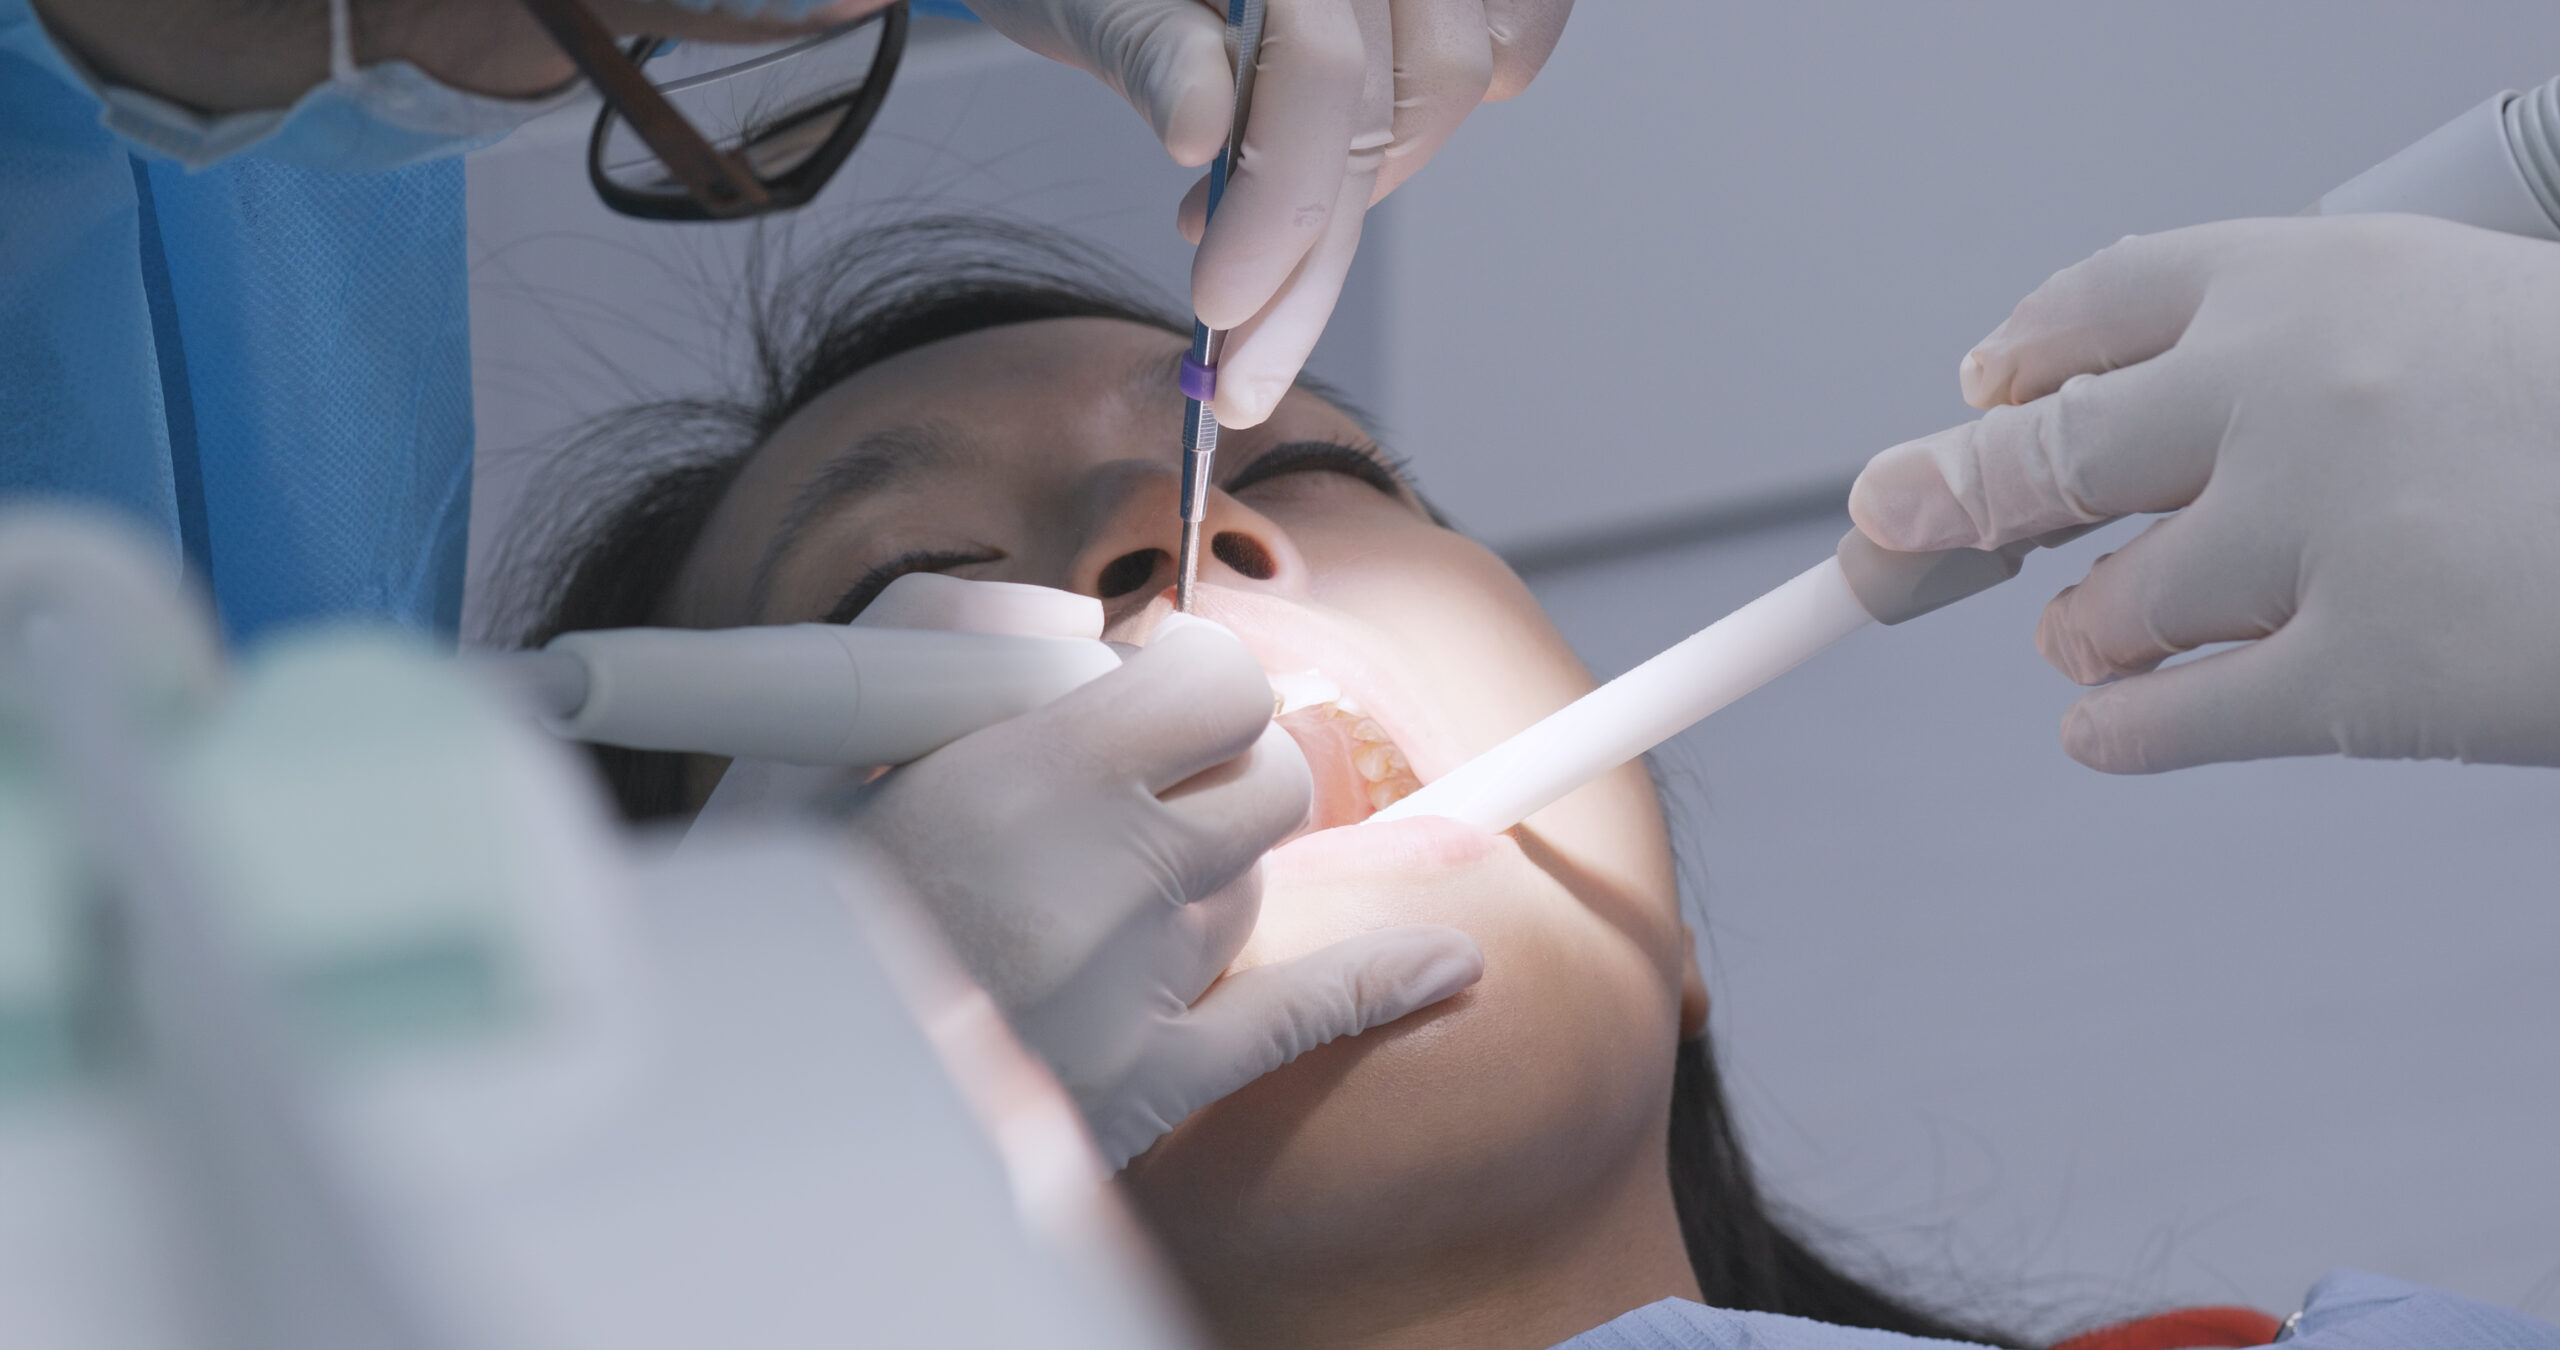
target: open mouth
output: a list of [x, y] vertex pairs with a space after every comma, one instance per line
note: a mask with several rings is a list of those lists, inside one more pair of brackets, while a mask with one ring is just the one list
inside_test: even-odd
[[[1198, 613], [1234, 631], [1263, 667], [1276, 695], [1275, 719], [1302, 749], [1313, 778], [1313, 803], [1306, 833], [1359, 823], [1423, 786], [1414, 759], [1431, 764], [1427, 706], [1410, 695], [1378, 642], [1301, 602], [1203, 583], [1198, 590]], [[1172, 610], [1175, 591], [1169, 588], [1157, 598], [1159, 616]]]
[[1278, 700], [1276, 721], [1298, 744], [1309, 765], [1314, 785], [1310, 830], [1324, 830], [1358, 823], [1422, 786], [1405, 753], [1383, 726], [1320, 671], [1272, 674], [1271, 679]]

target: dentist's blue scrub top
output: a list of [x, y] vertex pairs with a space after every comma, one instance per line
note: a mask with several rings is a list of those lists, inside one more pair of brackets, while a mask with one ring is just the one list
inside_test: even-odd
[[36, 57], [26, 0], [0, 3], [0, 180], [0, 502], [61, 495], [111, 506], [164, 536], [215, 597], [224, 632], [235, 640], [311, 620], [352, 616], [386, 619], [449, 640], [459, 620], [470, 493], [472, 438], [462, 167], [456, 158], [375, 174], [331, 174], [243, 156], [198, 173], [136, 156], [100, 124], [98, 102], [63, 71]]
[[[2560, 1350], [2560, 1328], [2515, 1312], [2381, 1276], [2342, 1270], [2328, 1275], [2311, 1289], [2292, 1334], [2282, 1343], [2293, 1350]], [[1920, 1339], [1887, 1332], [1842, 1327], [1795, 1317], [1714, 1309], [1670, 1298], [1636, 1310], [1558, 1345], [1556, 1350], [1960, 1350], [1962, 1343]]]
[[[199, 172], [136, 156], [100, 124], [100, 106], [45, 42], [25, 0], [0, 0], [0, 502], [62, 495], [113, 507], [162, 535], [214, 598], [223, 630], [232, 641], [332, 617], [386, 620], [450, 641], [462, 604], [473, 451], [463, 172], [458, 156], [378, 173], [325, 173], [243, 156]], [[916, 0], [916, 13], [969, 19], [959, 0]]]

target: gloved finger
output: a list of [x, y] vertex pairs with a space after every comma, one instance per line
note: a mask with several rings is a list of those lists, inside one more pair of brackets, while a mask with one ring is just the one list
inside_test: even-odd
[[1550, 56], [1561, 37], [1572, 9], [1572, 0], [1485, 0], [1485, 21], [1492, 40], [1493, 71], [1485, 102], [1506, 100], [1525, 90]]
[[[1249, 750], [1167, 789], [1128, 834], [1124, 845], [1144, 855], [1157, 892], [1168, 905], [1187, 906], [1219, 892], [1253, 871], [1264, 854], [1295, 831], [1306, 820], [1312, 801], [1312, 780], [1302, 752], [1283, 729], [1272, 723]], [[1210, 972], [1225, 968], [1222, 960]]]
[[1184, 906], [1142, 905], [1108, 928], [1077, 927], [1071, 935], [1080, 944], [1070, 960], [1052, 961], [1037, 984], [1018, 984], [996, 994], [1027, 1045], [1049, 1062], [1072, 1092], [1087, 1100], [1111, 1098], [1158, 1030], [1180, 1017], [1218, 978], [1252, 934], [1261, 902], [1260, 869], [1250, 868], [1221, 891]]
[[1291, 960], [1242, 971], [1220, 980], [1183, 1015], [1158, 1029], [1132, 1073], [1142, 1076], [1109, 1120], [1093, 1122], [1106, 1158], [1119, 1167], [1194, 1112], [1326, 1042], [1391, 1022], [1450, 997], [1481, 978], [1483, 955], [1472, 939], [1454, 927], [1408, 925], [1367, 932]]
[[2022, 406], [1995, 408], [1978, 420], [1890, 448], [1873, 458], [1853, 484], [1848, 507], [1855, 523], [1875, 542], [1892, 550], [1925, 551], [1956, 547], [1990, 548], [2062, 528], [2135, 513], [2174, 510], [2193, 500], [2210, 477], [2226, 423], [2227, 402], [2212, 363], [2175, 354], [2122, 370], [2072, 379], [2055, 393]]
[[2291, 542], [2269, 530], [2240, 527], [2202, 505], [2157, 522], [2122, 548], [2097, 560], [2083, 581], [2059, 593], [2045, 608], [2036, 633], [2037, 650], [2060, 672], [2084, 686], [2152, 670], [2169, 657], [2210, 643], [2258, 639], [2277, 631], [2293, 616], [2298, 568]]
[[1493, 41], [1482, 0], [1395, 0], [1391, 12], [1393, 92], [1392, 136], [1365, 206], [1376, 204], [1422, 167], [1486, 98], [1494, 71]]
[[1312, 801], [1312, 778], [1302, 750], [1286, 730], [1273, 721], [1248, 751], [1161, 792], [1160, 801], [1180, 823], [1197, 868], [1211, 874], [1185, 890], [1187, 898], [1196, 898], [1220, 887], [1305, 823]]
[[[1391, 79], [1371, 74], [1362, 11], [1385, 0], [1283, 0], [1267, 5], [1253, 96], [1237, 163], [1195, 255], [1191, 284], [1196, 315], [1213, 329], [1233, 329], [1263, 309], [1326, 230], [1357, 152], [1374, 158], [1392, 134]], [[1381, 23], [1378, 41], [1389, 40]]]
[[1209, 175], [1202, 175], [1186, 193], [1178, 208], [1177, 227], [1182, 236], [1195, 246], [1200, 243], [1205, 231], [1207, 216], [1207, 199], [1210, 182]]
[[2060, 738], [2067, 753], [2086, 766], [2115, 774], [2155, 773], [2209, 763], [2339, 752], [2345, 743], [2320, 713], [2319, 682], [2291, 654], [2304, 640], [2294, 632], [2280, 629], [2268, 638], [2097, 688], [2082, 696], [2064, 715]]
[[1031, 3], [979, 3], [971, 8], [984, 21], [1027, 50], [1095, 74], [1143, 115], [1176, 163], [1194, 166], [1208, 162], [1223, 146], [1232, 110], [1234, 88], [1231, 62], [1225, 47], [1223, 10], [1195, 0], [1119, 0], [1109, 4]]
[[1147, 645], [1128, 658], [1120, 669], [1093, 680], [1049, 704], [954, 743], [964, 746], [981, 737], [1019, 747], [1024, 755], [1070, 756], [1100, 782], [1134, 781], [1152, 795], [1246, 752], [1271, 724], [1274, 700], [1266, 674], [1240, 640], [1219, 625], [1188, 615], [1174, 615], [1158, 626]]
[[2075, 375], [2103, 373], [2143, 362], [2171, 349], [2183, 335], [2227, 255], [2258, 237], [2266, 221], [2229, 221], [2145, 236], [2130, 236], [2053, 275], [2017, 305], [2011, 316], [1966, 354], [1958, 380], [1965, 400], [1979, 409], [2026, 402], [2051, 394]]
[[970, 580], [939, 573], [913, 572], [892, 580], [852, 622], [853, 626], [969, 632], [1000, 635], [1100, 639], [1106, 620], [1099, 599], [1054, 588], [1018, 583]]
[[1221, 354], [1214, 408], [1223, 428], [1248, 428], [1262, 423], [1292, 387], [1329, 321], [1354, 260], [1362, 233], [1371, 177], [1364, 174], [1343, 179], [1340, 198], [1323, 234], [1267, 308], [1230, 333]]

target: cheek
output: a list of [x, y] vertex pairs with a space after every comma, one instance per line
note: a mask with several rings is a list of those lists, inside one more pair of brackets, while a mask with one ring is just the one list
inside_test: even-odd
[[1439, 743], [1418, 767], [1427, 778], [1454, 766], [1593, 688], [1588, 672], [1523, 583], [1493, 553], [1452, 532], [1410, 522], [1369, 531], [1311, 531], [1299, 542], [1313, 578], [1312, 599], [1392, 638], [1397, 665], [1412, 688], [1430, 690]]
[[[1404, 518], [1308, 528], [1300, 549], [1308, 557], [1317, 601], [1393, 638], [1396, 661], [1410, 688], [1431, 690], [1432, 743], [1407, 747], [1426, 783], [1587, 693], [1597, 684], [1523, 583], [1493, 554], [1462, 536]], [[1689, 953], [1677, 939], [1676, 879], [1661, 804], [1641, 760], [1602, 777], [1530, 817], [1524, 837], [1538, 866], [1565, 880], [1575, 895], [1642, 945], [1665, 952], [1660, 971], [1673, 983]], [[1276, 939], [1286, 936], [1290, 915], [1265, 918]]]
[[1266, 867], [1263, 916], [1239, 966], [1283, 959], [1388, 923], [1446, 923], [1475, 936], [1488, 958], [1484, 980], [1456, 998], [1390, 1027], [1321, 1048], [1196, 1115], [1129, 1170], [1131, 1194], [1193, 1276], [1212, 1285], [1261, 1270], [1438, 1248], [1461, 1237], [1539, 1226], [1626, 1165], [1630, 1149], [1660, 1149], [1677, 1021], [1677, 989], [1656, 952], [1538, 869], [1510, 840], [1492, 840], [1473, 864], [1353, 884], [1280, 853]]

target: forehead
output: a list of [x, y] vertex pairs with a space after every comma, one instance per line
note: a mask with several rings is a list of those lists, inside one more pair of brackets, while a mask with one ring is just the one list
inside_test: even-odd
[[778, 468], [841, 448], [847, 429], [937, 421], [962, 421], [979, 440], [992, 442], [1014, 428], [1032, 432], [1092, 421], [1116, 422], [1181, 400], [1176, 378], [1185, 339], [1159, 329], [1117, 319], [1073, 318], [1040, 320], [986, 329], [930, 343], [870, 366], [821, 395], [780, 427], [763, 457]]
[[741, 475], [730, 496], [765, 519], [782, 499], [884, 431], [896, 439], [930, 444], [943, 453], [925, 457], [933, 469], [1061, 466], [1061, 462], [1128, 454], [1138, 442], [1130, 434], [1150, 421], [1178, 424], [1180, 396], [1176, 381], [1183, 340], [1161, 330], [1111, 319], [1057, 319], [1009, 325], [937, 341], [874, 364], [831, 388], [784, 422]]
[[[921, 499], [956, 509], [963, 497], [985, 504], [995, 488], [1016, 499], [1050, 499], [1102, 465], [1179, 464], [1182, 398], [1177, 379], [1185, 338], [1151, 326], [1116, 319], [1076, 318], [1030, 321], [942, 339], [880, 362], [841, 382], [785, 421], [746, 464], [714, 510], [668, 601], [666, 619], [681, 623], [749, 612], [757, 578], [775, 567], [774, 545], [839, 499], [864, 495], [881, 510], [916, 511]], [[1359, 434], [1350, 420], [1312, 396], [1292, 391], [1267, 427], [1239, 435], [1240, 447], [1286, 432], [1336, 437]]]

